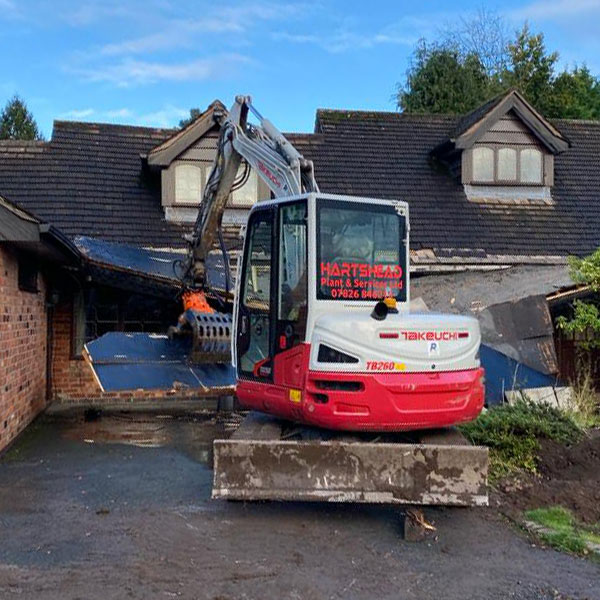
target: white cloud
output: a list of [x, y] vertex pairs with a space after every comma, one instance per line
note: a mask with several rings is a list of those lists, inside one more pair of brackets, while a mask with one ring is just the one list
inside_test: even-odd
[[378, 31], [370, 33], [361, 33], [345, 29], [339, 29], [326, 34], [296, 34], [285, 32], [277, 32], [272, 34], [273, 39], [295, 43], [316, 45], [332, 53], [339, 53], [354, 49], [364, 49], [384, 44], [397, 45], [413, 45], [419, 37], [415, 32], [419, 30], [407, 22], [397, 22]]
[[22, 19], [23, 17], [22, 11], [20, 6], [13, 0], [0, 0], [0, 19]]
[[[121, 23], [125, 14], [129, 17], [137, 10], [140, 16], [129, 28], [117, 27], [115, 31], [133, 31], [141, 34], [114, 40], [73, 54], [64, 69], [91, 83], [106, 83], [119, 87], [132, 87], [166, 81], [202, 81], [221, 77], [235, 71], [240, 64], [254, 62], [234, 49], [248, 44], [251, 36], [257, 29], [260, 22], [284, 20], [307, 15], [311, 7], [297, 2], [283, 3], [264, 1], [223, 5], [203, 7], [193, 3], [189, 5], [173, 0], [144, 0], [131, 0], [127, 3], [111, 0], [82, 0], [82, 4], [66, 17], [73, 26], [93, 26], [98, 19], [116, 17]], [[197, 51], [199, 44], [213, 49], [210, 56], [201, 56], [194, 60], [177, 58], [174, 50], [185, 48]], [[152, 53], [160, 54], [160, 59], [151, 57]]]
[[80, 109], [74, 109], [64, 112], [58, 116], [61, 119], [116, 123], [154, 127], [169, 128], [177, 125], [180, 120], [189, 116], [189, 110], [169, 104], [157, 110], [145, 113], [138, 113], [126, 107], [115, 109], [96, 109], [92, 108]]
[[193, 36], [202, 33], [232, 33], [242, 31], [237, 23], [223, 21], [219, 19], [208, 18], [190, 21], [175, 21], [168, 24], [160, 32], [104, 45], [99, 51], [100, 55], [109, 56], [127, 55], [147, 53], [179, 47], [192, 45], [193, 41]]
[[60, 13], [63, 20], [70, 25], [74, 27], [84, 27], [96, 24], [101, 20], [107, 18], [117, 17], [121, 18], [126, 16], [130, 17], [134, 16], [133, 7], [126, 6], [123, 2], [107, 0], [99, 1], [87, 1], [79, 2], [74, 8], [72, 4], [68, 4], [60, 9]]
[[[195, 13], [187, 17], [182, 15], [186, 10], [179, 5], [174, 5], [168, 2], [161, 2], [151, 17], [147, 15], [148, 9], [140, 8], [142, 18], [150, 22], [150, 33], [105, 44], [89, 55], [99, 54], [105, 56], [126, 56], [192, 46], [198, 44], [198, 34], [213, 35], [248, 33], [260, 21], [286, 20], [299, 15], [306, 15], [309, 9], [306, 5], [297, 3], [280, 4], [268, 2], [261, 2], [236, 6], [220, 6], [216, 9], [206, 11], [203, 17], [195, 16], [201, 9], [194, 7]], [[125, 8], [121, 5], [99, 5], [94, 2], [83, 5], [68, 16], [69, 22], [74, 25], [84, 26], [92, 24], [102, 17], [132, 15], [131, 5]], [[231, 40], [238, 44], [244, 41], [240, 38]]]
[[91, 108], [87, 108], [85, 109], [73, 109], [60, 114], [59, 118], [63, 119], [74, 120], [88, 119], [90, 117], [95, 114], [95, 110]]
[[543, 20], [554, 20], [558, 18], [571, 17], [587, 14], [597, 13], [600, 9], [600, 0], [539, 0], [530, 4], [523, 6], [508, 13], [509, 17], [516, 20], [530, 19], [542, 21]]
[[108, 110], [104, 113], [108, 119], [125, 119], [133, 117], [133, 112], [127, 108], [122, 108], [120, 109]]
[[189, 117], [189, 109], [185, 109], [177, 107], [171, 105], [167, 105], [161, 109], [148, 113], [137, 116], [134, 121], [136, 124], [149, 126], [166, 128], [174, 126], [182, 119]]
[[200, 58], [194, 61], [174, 63], [145, 61], [127, 58], [117, 63], [91, 66], [73, 69], [87, 81], [94, 82], [104, 82], [116, 85], [118, 87], [131, 87], [165, 81], [201, 81], [220, 78], [233, 72], [242, 64], [251, 62], [248, 58], [237, 54], [228, 54], [205, 58]]

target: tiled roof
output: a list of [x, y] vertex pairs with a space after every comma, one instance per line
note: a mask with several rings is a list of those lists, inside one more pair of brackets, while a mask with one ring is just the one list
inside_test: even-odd
[[[430, 160], [431, 150], [454, 135], [461, 117], [357, 111], [318, 110], [315, 134], [289, 134], [290, 141], [308, 158], [314, 159], [317, 180], [323, 192], [401, 199], [409, 202], [411, 214], [411, 244], [414, 260], [484, 259], [490, 255], [512, 256], [511, 263], [524, 256], [542, 257], [589, 253], [600, 244], [600, 121], [552, 121], [571, 142], [571, 148], [555, 157], [555, 185], [552, 192], [554, 203], [509, 204], [501, 201], [469, 202], [459, 181]], [[161, 206], [158, 174], [143, 170], [141, 157], [174, 134], [175, 130], [57, 121], [51, 142], [0, 142], [0, 194], [72, 236], [83, 235], [121, 243], [165, 248], [183, 246], [181, 227], [165, 221]]]
[[158, 247], [174, 247], [183, 245], [181, 227], [165, 221], [160, 199], [159, 179], [142, 171], [142, 162], [140, 156], [174, 134], [175, 130], [102, 124], [55, 121], [51, 142], [0, 142], [0, 194], [59, 228], [69, 236], [85, 235], [110, 241]]
[[330, 110], [318, 110], [316, 125], [317, 136], [290, 135], [290, 139], [305, 156], [314, 160], [317, 181], [322, 192], [400, 199], [409, 202], [411, 219], [411, 248], [434, 248], [437, 254], [453, 254], [458, 249], [467, 249], [475, 255], [546, 256], [564, 256], [570, 253], [585, 254], [600, 246], [600, 122], [560, 120], [552, 122], [571, 142], [572, 147], [555, 157], [555, 183], [552, 193], [554, 204], [533, 204], [529, 207], [498, 202], [474, 203], [467, 200], [461, 183], [430, 161], [430, 151], [450, 137], [457, 127], [461, 117]]

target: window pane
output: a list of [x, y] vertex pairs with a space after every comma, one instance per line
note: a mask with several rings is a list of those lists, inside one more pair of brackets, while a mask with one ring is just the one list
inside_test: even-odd
[[201, 170], [198, 166], [185, 164], [176, 166], [175, 173], [175, 198], [177, 203], [192, 204], [198, 205], [201, 200], [202, 189]]
[[[247, 181], [241, 188], [232, 192], [231, 197], [231, 205], [237, 206], [252, 207], [257, 200], [258, 192], [258, 182], [256, 172], [251, 170]], [[244, 167], [242, 166], [238, 172], [236, 179], [242, 176]]]
[[398, 214], [392, 206], [323, 200], [318, 203], [318, 225], [317, 258], [318, 264], [317, 295], [318, 299], [355, 300], [365, 300], [380, 299], [386, 296], [393, 296], [402, 301], [406, 299], [405, 276], [404, 217]]
[[268, 311], [270, 303], [271, 246], [272, 230], [270, 220], [260, 220], [255, 222], [251, 233], [248, 258], [248, 262], [244, 287], [243, 303], [246, 307]]
[[[240, 369], [246, 376], [267, 377], [271, 374], [270, 366], [264, 363], [270, 355], [270, 314], [271, 268], [272, 255], [271, 251], [272, 237], [272, 218], [271, 211], [255, 216], [250, 226], [247, 262], [244, 266], [245, 270], [243, 282], [242, 305], [238, 318], [247, 319], [247, 345], [243, 347], [238, 346]], [[264, 367], [264, 372], [257, 370], [261, 363]], [[238, 344], [242, 341], [238, 338]]]
[[293, 331], [289, 341], [289, 347], [299, 342], [304, 341], [305, 333], [307, 309], [307, 243], [306, 202], [302, 201], [281, 207], [280, 232], [279, 298], [278, 315], [279, 321], [286, 321]]
[[306, 305], [306, 297], [307, 293], [306, 286], [306, 204], [304, 202], [282, 207], [281, 214], [280, 256], [279, 297], [279, 320], [294, 320], [299, 308]]
[[521, 165], [520, 163], [521, 171], [521, 182], [526, 183], [542, 183], [542, 153], [536, 149], [530, 148], [522, 150], [520, 155]]
[[494, 153], [492, 149], [487, 147], [475, 147], [472, 152], [473, 162], [473, 180], [479, 182], [492, 182], [494, 179]]
[[517, 155], [516, 150], [509, 148], [501, 148], [498, 152], [498, 171], [497, 178], [501, 181], [515, 181], [517, 177]]

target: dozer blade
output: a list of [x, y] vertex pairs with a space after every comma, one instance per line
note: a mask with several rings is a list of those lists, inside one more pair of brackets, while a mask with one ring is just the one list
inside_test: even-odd
[[190, 337], [176, 337], [172, 340], [165, 334], [110, 332], [86, 344], [84, 348], [84, 356], [91, 368], [103, 392], [115, 392], [141, 389], [154, 390], [165, 390], [197, 388], [204, 393], [213, 392], [232, 393], [235, 385], [235, 375], [230, 362], [194, 364], [190, 359], [193, 344]]
[[488, 503], [487, 483], [488, 461], [488, 448], [471, 446], [457, 430], [419, 433], [418, 443], [364, 441], [354, 436], [340, 436], [336, 439], [301, 441], [281, 439], [282, 422], [260, 413], [250, 413], [234, 436], [227, 440], [215, 440], [213, 498], [244, 500], [271, 500], [316, 501], [433, 505], [482, 506]]

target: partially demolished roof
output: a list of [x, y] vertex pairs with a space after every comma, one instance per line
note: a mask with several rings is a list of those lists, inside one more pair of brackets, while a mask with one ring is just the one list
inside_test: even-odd
[[411, 294], [413, 299], [422, 298], [430, 310], [463, 314], [471, 314], [480, 320], [483, 344], [543, 374], [555, 374], [558, 368], [553, 339], [553, 329], [547, 298], [562, 289], [573, 284], [567, 266], [544, 266], [534, 267], [516, 266], [507, 269], [487, 272], [466, 272], [449, 275], [436, 275], [413, 278], [411, 282]]
[[[172, 299], [181, 288], [181, 277], [186, 254], [182, 251], [178, 252], [121, 244], [83, 236], [76, 236], [75, 244], [85, 261], [87, 271], [94, 281], [116, 287], [154, 294], [161, 294]], [[207, 261], [207, 283], [210, 290], [227, 296], [227, 283], [223, 261], [219, 252], [209, 254]]]
[[[600, 121], [547, 120], [523, 103], [521, 96], [515, 92], [496, 98], [465, 117], [345, 110], [318, 110], [314, 134], [288, 134], [290, 140], [306, 158], [314, 160], [317, 180], [323, 192], [406, 200], [411, 210], [411, 263], [420, 270], [461, 268], [516, 264], [562, 264], [569, 254], [586, 255], [600, 246], [600, 169], [596, 168], [600, 149]], [[170, 162], [184, 146], [214, 124], [214, 115], [225, 107], [216, 101], [198, 119], [182, 130], [57, 121], [50, 142], [0, 142], [0, 194], [62, 230], [68, 237], [84, 236], [142, 247], [184, 249], [183, 236], [190, 228], [166, 221], [161, 204], [160, 177], [150, 166]], [[473, 140], [486, 122], [507, 109], [520, 111], [556, 151], [572, 145], [554, 158], [554, 184], [550, 202], [525, 203], [490, 200], [483, 203], [468, 201], [462, 184], [431, 157], [432, 150], [451, 140]]]

